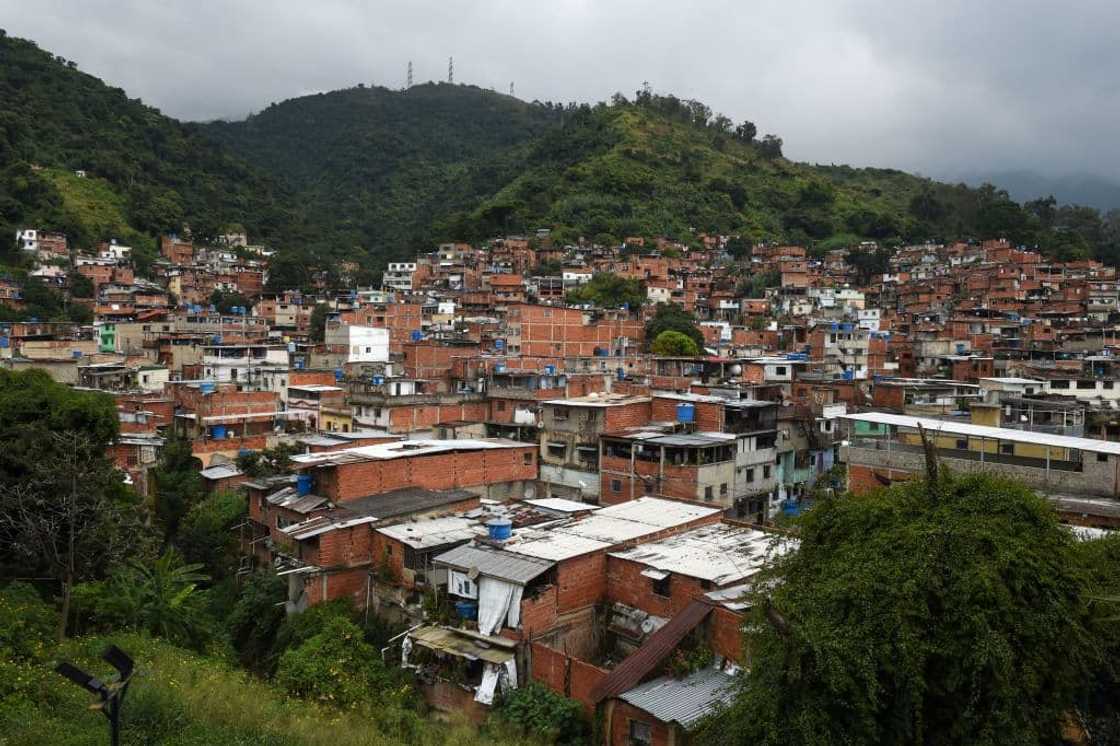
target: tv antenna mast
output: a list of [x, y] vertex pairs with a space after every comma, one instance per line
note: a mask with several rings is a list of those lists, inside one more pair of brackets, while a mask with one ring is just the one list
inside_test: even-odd
[[448, 70], [448, 83], [453, 85], [454, 81], [454, 72], [453, 57], [449, 57]]
[[512, 98], [514, 95], [514, 83], [515, 82], [511, 81], [509, 87], [509, 94]]
[[413, 87], [413, 64], [411, 60], [409, 60], [407, 68], [407, 76], [406, 89]]

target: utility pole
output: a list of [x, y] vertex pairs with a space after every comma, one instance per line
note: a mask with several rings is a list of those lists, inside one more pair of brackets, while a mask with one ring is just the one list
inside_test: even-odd
[[448, 84], [454, 84], [454, 72], [453, 57], [449, 57], [448, 70]]
[[514, 98], [514, 83], [515, 82], [511, 81], [509, 87], [509, 95]]
[[413, 64], [411, 60], [409, 60], [407, 68], [407, 76], [406, 89], [412, 88], [413, 84]]

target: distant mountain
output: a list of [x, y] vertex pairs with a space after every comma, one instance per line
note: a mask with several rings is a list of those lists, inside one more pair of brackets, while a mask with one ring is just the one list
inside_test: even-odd
[[[63, 229], [80, 248], [114, 236], [132, 242], [150, 257], [154, 252], [156, 235], [189, 225], [198, 236], [213, 235], [229, 224], [243, 224], [254, 238], [273, 240], [298, 232], [290, 209], [296, 203], [268, 176], [199, 134], [197, 126], [183, 124], [78, 70], [74, 64], [38, 48], [34, 43], [0, 35], [0, 230], [9, 237], [18, 225], [36, 225]], [[87, 179], [77, 182], [76, 170], [86, 171]]]
[[972, 173], [959, 174], [953, 178], [976, 187], [987, 182], [1007, 190], [1012, 198], [1021, 202], [1052, 196], [1061, 204], [1074, 204], [1092, 207], [1104, 212], [1120, 208], [1120, 182], [1088, 173], [1073, 173], [1060, 176], [1047, 176], [1037, 172], [1025, 170]]
[[753, 126], [735, 125], [698, 102], [640, 92], [635, 99], [592, 105], [528, 103], [469, 85], [425, 84], [402, 91], [361, 87], [287, 100], [242, 121], [184, 125], [23, 40], [0, 38], [0, 229], [9, 236], [17, 225], [35, 225], [65, 230], [80, 248], [114, 236], [132, 242], [151, 258], [158, 233], [181, 230], [184, 223], [203, 239], [234, 223], [279, 250], [271, 274], [280, 286], [306, 285], [310, 266], [336, 270], [344, 259], [358, 262], [361, 282], [375, 281], [386, 260], [409, 256], [442, 240], [481, 240], [495, 235], [549, 228], [557, 240], [619, 241], [628, 236], [668, 236], [692, 242], [698, 232], [740, 234], [753, 240], [801, 242], [819, 251], [872, 239], [883, 242], [1005, 237], [1061, 257], [1120, 257], [1120, 237], [1092, 211], [1035, 207], [1028, 211], [995, 189], [946, 184], [894, 170], [800, 164], [782, 158], [779, 138], [756, 139]]
[[475, 87], [425, 83], [400, 92], [376, 87], [359, 87], [284, 101], [240, 122], [213, 122], [201, 130], [215, 142], [229, 148], [294, 191], [323, 228], [323, 242], [376, 259], [429, 248], [432, 223], [453, 210], [470, 208], [514, 177], [531, 141], [558, 125], [562, 113]]

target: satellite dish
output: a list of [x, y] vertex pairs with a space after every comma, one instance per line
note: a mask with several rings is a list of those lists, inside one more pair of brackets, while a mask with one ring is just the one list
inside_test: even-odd
[[651, 618], [647, 618], [641, 622], [641, 629], [644, 634], [650, 634], [656, 630], [657, 626], [655, 621]]
[[478, 566], [473, 566], [468, 569], [467, 576], [472, 581], [477, 579], [480, 573]]

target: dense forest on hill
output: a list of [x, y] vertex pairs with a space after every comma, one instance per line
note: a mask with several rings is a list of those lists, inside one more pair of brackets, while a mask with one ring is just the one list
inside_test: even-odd
[[750, 122], [735, 123], [701, 103], [653, 93], [647, 88], [597, 105], [526, 102], [472, 86], [428, 83], [402, 91], [363, 86], [284, 101], [240, 122], [181, 123], [78, 70], [76, 64], [0, 33], [0, 232], [30, 225], [64, 230], [81, 249], [113, 237], [127, 241], [151, 258], [158, 233], [189, 229], [204, 239], [233, 224], [246, 227], [252, 239], [279, 249], [276, 277], [299, 279], [310, 266], [336, 267], [342, 258], [359, 261], [361, 282], [374, 280], [387, 260], [406, 257], [441, 240], [482, 240], [496, 235], [550, 228], [558, 240], [620, 241], [627, 236], [669, 236], [688, 242], [700, 231], [741, 235], [750, 241], [800, 242], [820, 250], [872, 239], [885, 243], [1006, 237], [1060, 258], [1093, 257], [1120, 262], [1120, 217], [1044, 199], [1018, 204], [997, 188], [946, 184], [895, 170], [804, 164], [783, 158], [781, 138], [760, 134]]

